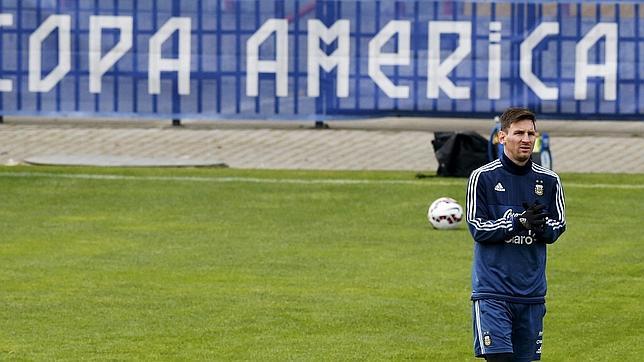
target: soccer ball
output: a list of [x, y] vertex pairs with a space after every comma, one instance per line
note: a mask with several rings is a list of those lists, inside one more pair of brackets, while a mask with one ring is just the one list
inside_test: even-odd
[[429, 221], [435, 229], [453, 229], [458, 227], [462, 221], [463, 213], [463, 209], [456, 200], [448, 197], [442, 197], [432, 202], [429, 207], [427, 215]]

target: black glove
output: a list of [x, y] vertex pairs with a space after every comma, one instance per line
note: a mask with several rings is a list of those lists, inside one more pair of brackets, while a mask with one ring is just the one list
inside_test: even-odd
[[545, 207], [545, 205], [541, 205], [536, 202], [529, 207], [527, 203], [523, 203], [523, 207], [525, 208], [525, 211], [517, 216], [519, 222], [521, 226], [528, 230], [539, 231], [537, 232], [543, 231], [545, 223], [545, 219], [548, 214], [542, 211]]

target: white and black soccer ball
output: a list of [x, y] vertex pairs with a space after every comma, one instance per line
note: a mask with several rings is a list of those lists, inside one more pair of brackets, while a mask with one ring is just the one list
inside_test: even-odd
[[428, 210], [427, 217], [432, 226], [436, 229], [453, 229], [458, 227], [461, 223], [463, 215], [463, 209], [456, 200], [448, 197], [442, 197], [431, 203]]

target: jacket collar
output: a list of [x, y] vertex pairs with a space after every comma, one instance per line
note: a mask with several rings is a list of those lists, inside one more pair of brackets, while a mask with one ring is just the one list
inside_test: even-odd
[[511, 173], [518, 175], [524, 175], [528, 173], [531, 169], [532, 165], [532, 161], [530, 158], [525, 165], [521, 166], [516, 164], [511, 160], [503, 152], [501, 160], [503, 167]]

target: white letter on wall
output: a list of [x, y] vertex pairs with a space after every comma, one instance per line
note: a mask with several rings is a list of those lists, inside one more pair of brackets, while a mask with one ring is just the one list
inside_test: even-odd
[[[3, 13], [1, 14], [0, 15], [0, 27], [5, 26], [12, 26], [13, 24], [13, 15], [11, 14], [7, 14]], [[12, 85], [12, 81], [7, 79], [0, 79], [0, 92], [11, 92], [13, 88]]]
[[[583, 100], [587, 98], [587, 81], [588, 77], [604, 77], [604, 100], [612, 101], [616, 100], [616, 96], [617, 54], [617, 39], [618, 27], [616, 23], [599, 23], [588, 32], [576, 46], [576, 53], [575, 76], [574, 91], [576, 100]], [[588, 51], [600, 38], [605, 36], [604, 56], [605, 64], [588, 64]]]
[[[307, 59], [308, 65], [307, 85], [308, 83], [307, 95], [311, 97], [315, 97], [319, 96], [319, 68], [322, 67], [325, 71], [329, 72], [337, 66], [336, 92], [338, 97], [348, 97], [349, 91], [350, 40], [349, 42], [350, 24], [349, 20], [338, 20], [331, 28], [327, 28], [319, 19], [308, 19], [308, 50]], [[321, 38], [326, 44], [330, 44], [336, 39], [338, 39], [337, 48], [330, 56], [320, 49], [319, 44]]]
[[[160, 71], [178, 71], [178, 94], [183, 95], [190, 95], [190, 89], [191, 35], [191, 18], [187, 17], [172, 17], [149, 39], [149, 51], [148, 88], [149, 94], [159, 94], [161, 88]], [[178, 57], [173, 59], [168, 59], [162, 58], [162, 45], [177, 29], [179, 32], [179, 50]]]
[[[31, 92], [48, 92], [68, 73], [71, 68], [71, 16], [67, 15], [51, 15], [29, 36], [29, 61], [28, 90]], [[42, 42], [58, 27], [58, 64], [45, 78], [41, 78], [41, 56]]]
[[[132, 37], [133, 19], [129, 16], [90, 16], [89, 43], [89, 89], [91, 93], [101, 93], [101, 82], [102, 75], [120, 59], [132, 46]], [[116, 45], [108, 51], [106, 55], [102, 58], [102, 30], [105, 28], [118, 28], [120, 31], [120, 38]]]
[[490, 22], [489, 27], [490, 32], [489, 37], [488, 56], [489, 54], [488, 65], [488, 99], [500, 99], [501, 93], [501, 43], [501, 36], [502, 22]]
[[556, 100], [558, 97], [558, 89], [555, 87], [547, 87], [532, 71], [532, 51], [543, 39], [550, 35], [555, 35], [559, 33], [559, 23], [555, 22], [543, 22], [520, 44], [520, 77], [539, 98], [546, 100]]
[[[396, 86], [391, 81], [381, 70], [381, 66], [386, 65], [410, 65], [410, 33], [411, 25], [409, 21], [397, 20], [392, 20], [369, 42], [368, 49], [368, 74], [385, 94], [391, 98], [409, 98], [409, 86]], [[395, 34], [398, 34], [398, 48], [397, 52], [391, 53], [382, 53], [381, 49]]]
[[[471, 23], [466, 21], [430, 21], [428, 27], [429, 46], [428, 63], [428, 79], [427, 98], [438, 98], [440, 88], [444, 91], [450, 99], [470, 99], [470, 88], [466, 86], [458, 87], [448, 78], [448, 74], [471, 52]], [[458, 46], [441, 64], [440, 60], [440, 48], [441, 34], [450, 33], [458, 34]]]
[[[246, 70], [247, 74], [246, 79], [246, 96], [258, 96], [259, 92], [259, 73], [274, 73], [276, 78], [276, 95], [280, 97], [284, 97], [288, 96], [288, 23], [286, 19], [269, 19], [248, 39], [246, 45], [247, 59]], [[259, 51], [260, 45], [270, 37], [274, 33], [276, 33], [276, 60], [259, 60]]]

